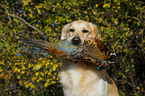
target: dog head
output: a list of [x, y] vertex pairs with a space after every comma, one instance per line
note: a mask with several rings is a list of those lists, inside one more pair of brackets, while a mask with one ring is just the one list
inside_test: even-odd
[[78, 46], [83, 44], [84, 42], [84, 40], [88, 40], [96, 38], [97, 39], [101, 39], [100, 35], [99, 34], [97, 26], [89, 22], [82, 20], [76, 20], [78, 21], [74, 21], [64, 26], [62, 30], [61, 40], [66, 39], [73, 45]]

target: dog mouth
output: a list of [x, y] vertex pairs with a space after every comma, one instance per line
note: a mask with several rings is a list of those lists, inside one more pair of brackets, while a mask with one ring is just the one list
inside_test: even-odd
[[79, 36], [74, 36], [76, 37], [73, 37], [71, 41], [72, 45], [77, 46], [81, 45], [81, 40]]

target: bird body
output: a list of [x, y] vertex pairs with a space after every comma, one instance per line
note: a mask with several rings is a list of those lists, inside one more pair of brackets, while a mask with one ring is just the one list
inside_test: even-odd
[[26, 37], [24, 41], [23, 39], [23, 42], [33, 44], [37, 46], [45, 49], [49, 51], [49, 52], [57, 57], [64, 59], [66, 59], [74, 61], [80, 61], [80, 60], [92, 63], [93, 64], [98, 65], [100, 67], [104, 67], [108, 65], [111, 55], [110, 51], [109, 50], [105, 45], [100, 43], [100, 40], [95, 39], [95, 41], [93, 40], [86, 40], [83, 45], [77, 46], [75, 46], [71, 44], [66, 40], [64, 40], [57, 42], [54, 43], [46, 41], [38, 40], [27, 38], [26, 40]]

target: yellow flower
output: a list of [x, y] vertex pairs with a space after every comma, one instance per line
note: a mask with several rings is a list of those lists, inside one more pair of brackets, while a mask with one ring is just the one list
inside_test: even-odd
[[38, 76], [39, 74], [40, 73], [36, 72], [35, 75]]
[[140, 87], [135, 88], [139, 90], [140, 90]]

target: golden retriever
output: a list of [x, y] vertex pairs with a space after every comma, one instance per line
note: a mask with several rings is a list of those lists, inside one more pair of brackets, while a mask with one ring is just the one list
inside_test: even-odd
[[[97, 69], [97, 67], [95, 65], [91, 64], [81, 61], [75, 62], [68, 60], [62, 60], [62, 67], [59, 75], [61, 80], [59, 81], [63, 84], [63, 88], [64, 94], [66, 96], [119, 96], [117, 87], [116, 86], [112, 79], [108, 76], [105, 69]], [[102, 40], [99, 34], [97, 26], [89, 22], [82, 20], [77, 20], [64, 26], [62, 30], [61, 40], [66, 39], [73, 45], [76, 46], [82, 45], [84, 42], [84, 40], [89, 40], [95, 38]]]

